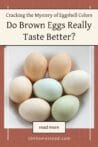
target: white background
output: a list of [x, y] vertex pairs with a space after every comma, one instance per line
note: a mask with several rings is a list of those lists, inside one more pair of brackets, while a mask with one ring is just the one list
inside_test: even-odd
[[94, 104], [93, 85], [94, 78], [93, 75], [93, 53], [94, 47], [92, 46], [6, 46], [5, 49], [5, 88], [4, 107], [4, 127], [7, 128], [31, 128], [32, 126], [33, 125], [23, 120], [19, 115], [17, 110], [18, 106], [10, 101], [9, 98], [9, 93], [8, 95], [10, 81], [17, 76], [23, 75], [23, 63], [28, 54], [32, 52], [33, 51], [37, 51], [43, 53], [48, 59], [54, 55], [55, 54], [59, 53], [64, 52], [68, 53], [71, 57], [73, 62], [73, 65], [72, 70], [79, 69], [81, 69], [87, 71], [90, 75], [91, 81], [90, 79], [91, 86], [90, 84], [90, 89], [83, 95], [79, 97], [81, 104], [79, 112], [75, 118], [67, 123], [66, 126], [68, 128], [93, 128], [94, 126]]

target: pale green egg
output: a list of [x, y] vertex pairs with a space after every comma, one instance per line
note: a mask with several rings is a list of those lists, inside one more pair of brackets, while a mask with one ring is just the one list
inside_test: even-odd
[[42, 98], [50, 102], [52, 102], [56, 100], [57, 99], [62, 96], [63, 90], [62, 86], [61, 85], [58, 81], [55, 80], [50, 78], [45, 78], [47, 79], [43, 79], [39, 80], [36, 82], [35, 83], [33, 86], [33, 88], [34, 94], [38, 97]]
[[77, 113], [79, 109], [80, 105], [79, 99], [76, 97], [71, 95], [67, 95], [65, 96], [64, 96], [55, 101], [52, 106], [52, 114], [53, 118], [57, 121], [68, 121], [72, 119]]

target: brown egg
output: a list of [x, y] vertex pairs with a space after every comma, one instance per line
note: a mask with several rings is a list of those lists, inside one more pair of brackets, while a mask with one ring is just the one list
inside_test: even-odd
[[45, 57], [39, 53], [32, 53], [30, 54], [29, 54], [25, 61], [24, 66], [24, 72], [27, 77], [32, 81], [34, 82], [35, 81], [40, 79], [44, 77], [47, 69], [47, 61]]
[[20, 103], [27, 99], [31, 96], [32, 92], [32, 83], [31, 82], [27, 77], [23, 76], [18, 76], [20, 77], [17, 77], [12, 81], [10, 85], [9, 94], [10, 98], [13, 102]]
[[53, 78], [57, 80], [62, 80], [65, 75], [69, 72], [70, 72], [72, 64], [71, 61], [70, 57], [65, 53], [60, 53], [62, 54], [58, 54], [53, 57], [52, 58], [49, 63], [49, 66], [48, 71], [49, 77]]

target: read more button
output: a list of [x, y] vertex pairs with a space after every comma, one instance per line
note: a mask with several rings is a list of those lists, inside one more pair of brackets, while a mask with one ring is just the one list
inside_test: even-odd
[[65, 133], [65, 122], [33, 122], [33, 133]]

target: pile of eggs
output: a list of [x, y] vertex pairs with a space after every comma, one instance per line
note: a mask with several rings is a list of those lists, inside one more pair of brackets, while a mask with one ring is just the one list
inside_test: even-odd
[[[27, 121], [31, 122], [34, 121], [43, 121], [47, 120], [50, 116], [50, 115], [57, 121], [68, 121], [72, 119], [77, 113], [79, 110], [80, 106], [80, 102], [78, 96], [81, 95], [88, 90], [89, 86], [89, 76], [87, 72], [82, 70], [77, 70], [71, 71], [72, 66], [72, 62], [70, 56], [65, 53], [61, 53], [54, 56], [48, 61], [47, 60], [42, 54], [38, 53], [30, 53], [25, 60], [24, 65], [24, 76], [21, 76], [17, 77], [11, 82], [9, 92], [9, 96], [12, 101], [19, 104], [18, 111], [21, 117]], [[46, 79], [46, 77], [47, 72], [48, 73], [48, 77]]]

